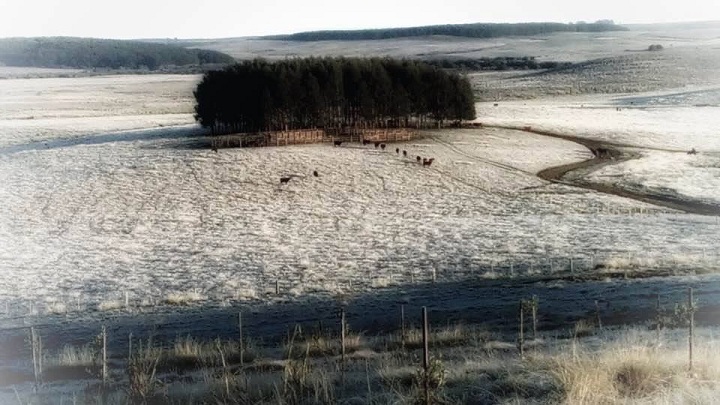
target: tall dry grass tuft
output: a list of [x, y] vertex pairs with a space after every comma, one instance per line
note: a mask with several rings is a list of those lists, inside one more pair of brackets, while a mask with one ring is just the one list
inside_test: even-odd
[[598, 349], [592, 349], [585, 347], [576, 348], [573, 354], [565, 352], [551, 358], [553, 365], [550, 370], [562, 387], [566, 404], [667, 403], [713, 403], [693, 400], [697, 389], [714, 391], [715, 395], [720, 395], [720, 355], [717, 343], [713, 342], [698, 350], [705, 355], [696, 357], [701, 360], [697, 366], [696, 372], [692, 374], [687, 371], [687, 348], [680, 347], [659, 351], [649, 342], [653, 341], [640, 334], [632, 335], [612, 343], [610, 347]]

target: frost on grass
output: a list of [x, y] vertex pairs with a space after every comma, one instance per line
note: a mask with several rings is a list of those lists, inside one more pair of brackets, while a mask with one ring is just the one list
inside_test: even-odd
[[[590, 180], [597, 182], [613, 184], [640, 191], [679, 196], [716, 204], [720, 203], [720, 198], [717, 171], [720, 164], [717, 152], [720, 148], [720, 139], [717, 135], [717, 129], [720, 125], [720, 86], [705, 86], [701, 87], [628, 96], [579, 96], [529, 101], [514, 101], [502, 102], [497, 108], [488, 103], [478, 103], [479, 121], [490, 125], [530, 126], [535, 129], [634, 146], [624, 149], [628, 152], [639, 154], [639, 158], [617, 164], [607, 165], [592, 173]], [[708, 103], [700, 106], [694, 104], [698, 98]], [[699, 154], [686, 154], [694, 148]]]
[[[539, 167], [583, 159], [588, 152], [569, 142], [499, 130], [478, 129], [428, 133], [426, 138], [399, 145], [410, 154], [436, 158], [430, 169], [395, 154], [357, 146], [334, 148], [323, 145], [213, 151], [178, 147], [178, 140], [127, 141], [0, 154], [0, 271], [7, 275], [0, 282], [3, 298], [17, 307], [52, 297], [57, 301], [102, 310], [122, 309], [128, 291], [133, 305], [219, 303], [267, 299], [278, 281], [281, 295], [295, 296], [344, 294], [403, 283], [431, 281], [433, 268], [439, 280], [486, 276], [491, 278], [569, 270], [567, 257], [575, 257], [575, 265], [588, 270], [595, 259], [620, 255], [684, 255], [715, 251], [719, 226], [714, 220], [669, 212], [624, 199], [542, 182], [533, 174]], [[294, 174], [291, 183], [280, 185], [279, 177]]]

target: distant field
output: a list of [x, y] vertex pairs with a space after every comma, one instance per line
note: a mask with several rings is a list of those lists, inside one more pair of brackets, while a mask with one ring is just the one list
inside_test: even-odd
[[271, 40], [254, 38], [233, 38], [183, 41], [184, 46], [193, 46], [225, 52], [238, 59], [261, 57], [271, 59], [300, 56], [385, 56], [434, 58], [457, 57], [465, 58], [507, 56], [533, 56], [541, 60], [581, 62], [593, 59], [621, 56], [630, 51], [642, 51], [652, 44], [662, 44], [665, 48], [692, 47], [712, 48], [720, 46], [720, 23], [709, 23], [692, 28], [682, 25], [674, 25], [663, 27], [649, 26], [630, 26], [630, 31], [594, 33], [563, 33], [543, 34], [527, 37], [511, 37], [480, 39], [443, 36], [356, 41], [328, 41], [306, 42]]
[[102, 134], [115, 131], [194, 123], [192, 90], [201, 77], [193, 75], [126, 75], [71, 78], [18, 79], [0, 80], [0, 146], [94, 134]]

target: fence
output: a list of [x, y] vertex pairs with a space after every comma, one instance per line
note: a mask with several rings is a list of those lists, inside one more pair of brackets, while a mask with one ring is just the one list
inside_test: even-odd
[[339, 130], [311, 129], [250, 133], [245, 133], [213, 136], [210, 142], [213, 149], [237, 147], [278, 146], [332, 142], [338, 140], [346, 142], [360, 142], [364, 141], [377, 142], [397, 142], [413, 140], [417, 135], [417, 131], [406, 128], [382, 128], [376, 129], [347, 128]]

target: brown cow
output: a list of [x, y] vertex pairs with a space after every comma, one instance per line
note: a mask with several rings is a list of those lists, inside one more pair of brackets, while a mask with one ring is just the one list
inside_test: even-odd
[[434, 158], [429, 158], [431, 159], [423, 159], [423, 166], [431, 166], [434, 160]]
[[365, 138], [362, 142], [363, 145], [367, 145], [371, 143], [373, 143], [369, 140], [365, 140]]
[[376, 149], [380, 146], [380, 142], [374, 142], [374, 145]]
[[423, 159], [419, 156], [418, 157], [417, 155], [416, 160], [419, 164], [422, 160]]
[[290, 176], [285, 176], [287, 177], [281, 177], [280, 179], [280, 183], [282, 184], [287, 183], [293, 178]]
[[403, 156], [406, 157], [407, 157], [407, 151], [405, 150], [403, 150]]
[[396, 154], [399, 154], [400, 153], [400, 149], [398, 148], [396, 148]]
[[335, 147], [337, 147], [341, 146], [342, 142], [343, 141], [335, 141], [333, 142]]
[[315, 177], [319, 177], [319, 173], [315, 170], [314, 172], [313, 170], [313, 176]]
[[382, 150], [385, 150], [386, 146], [385, 144], [381, 144], [380, 146]]

